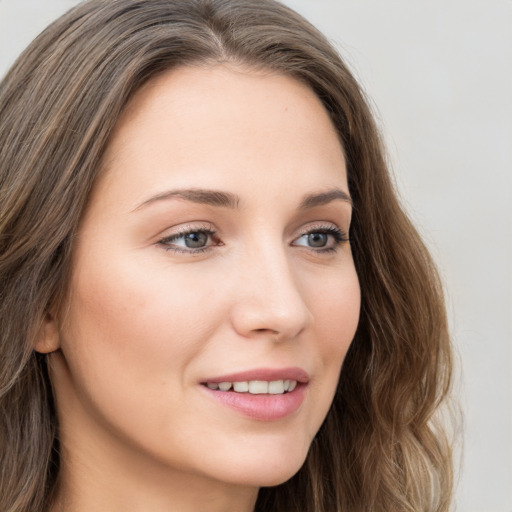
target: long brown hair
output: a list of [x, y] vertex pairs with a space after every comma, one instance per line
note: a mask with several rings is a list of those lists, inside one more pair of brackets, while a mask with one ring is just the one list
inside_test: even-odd
[[361, 315], [357, 333], [345, 360], [335, 399], [324, 423], [313, 442], [305, 464], [295, 476], [280, 486], [260, 490], [256, 511], [274, 512], [444, 512], [449, 509], [452, 481], [450, 444], [435, 415], [449, 392], [452, 362], [442, 291], [433, 262], [398, 201], [388, 171], [381, 141], [364, 94], [342, 60], [319, 32], [293, 11], [271, 0], [89, 0], [68, 12], [40, 35], [17, 60], [0, 86], [0, 512], [40, 512], [48, 509], [59, 475], [58, 429], [45, 357], [33, 351], [34, 340], [48, 310], [58, 304], [67, 286], [73, 238], [116, 122], [131, 96], [152, 76], [179, 65], [227, 61], [278, 71], [306, 83], [321, 99], [337, 130], [347, 157], [349, 186], [354, 205], [350, 238], [362, 293]]

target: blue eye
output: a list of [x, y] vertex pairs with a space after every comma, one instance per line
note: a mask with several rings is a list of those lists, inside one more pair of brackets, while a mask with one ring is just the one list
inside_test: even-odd
[[[167, 250], [171, 250], [180, 253], [184, 253], [195, 254], [204, 252], [217, 245], [223, 245], [219, 240], [215, 238], [216, 232], [209, 228], [193, 228], [186, 229], [162, 239], [157, 242]], [[292, 245], [308, 248], [316, 252], [327, 252], [336, 251], [337, 247], [342, 243], [348, 241], [348, 235], [337, 227], [329, 226], [323, 227], [315, 227], [305, 232], [293, 241]]]
[[346, 233], [339, 229], [331, 226], [326, 226], [328, 227], [314, 228], [308, 231], [295, 240], [293, 245], [310, 248], [322, 252], [335, 251], [338, 245], [349, 240]]
[[204, 232], [193, 232], [180, 236], [184, 241], [184, 245], [188, 248], [196, 249], [205, 247], [208, 241], [209, 235]]
[[166, 250], [173, 250], [177, 252], [188, 252], [192, 253], [197, 252], [201, 252], [206, 250], [213, 245], [214, 241], [212, 239], [215, 234], [215, 232], [209, 229], [192, 229], [186, 231], [174, 234], [159, 241], [159, 244], [165, 246]]
[[329, 240], [329, 235], [325, 233], [321, 233], [317, 232], [315, 233], [311, 233], [303, 236], [307, 238], [307, 242], [310, 247], [320, 248], [324, 247], [328, 244]]

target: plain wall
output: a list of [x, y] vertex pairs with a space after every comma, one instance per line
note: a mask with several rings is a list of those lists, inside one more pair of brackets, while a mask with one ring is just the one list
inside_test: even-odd
[[[374, 101], [388, 145], [398, 184], [408, 208], [430, 246], [444, 276], [452, 331], [461, 362], [462, 374], [461, 384], [456, 383], [465, 414], [465, 447], [457, 499], [457, 510], [464, 512], [512, 512], [512, 206], [512, 2], [508, 0], [396, 0], [389, 2], [374, 0], [286, 0], [287, 4], [299, 11], [322, 30], [335, 43]], [[74, 0], [0, 0], [0, 75], [4, 74], [10, 64], [35, 35], [57, 16], [78, 2]]]

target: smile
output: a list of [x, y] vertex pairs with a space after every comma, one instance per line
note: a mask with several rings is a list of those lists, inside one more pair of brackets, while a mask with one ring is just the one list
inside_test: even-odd
[[247, 418], [259, 421], [274, 421], [283, 420], [299, 410], [306, 397], [310, 378], [307, 372], [301, 368], [295, 367], [277, 369], [261, 368], [214, 377], [207, 378], [201, 382], [200, 388], [215, 402], [220, 404]]
[[297, 380], [280, 380], [268, 381], [258, 380], [229, 382], [207, 382], [206, 385], [210, 390], [231, 391], [238, 393], [263, 394], [277, 395], [291, 392], [297, 387]]

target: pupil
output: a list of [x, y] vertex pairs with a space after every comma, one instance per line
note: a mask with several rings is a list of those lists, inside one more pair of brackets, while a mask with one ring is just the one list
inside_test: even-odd
[[208, 235], [202, 232], [196, 232], [194, 233], [190, 233], [186, 235], [185, 239], [185, 243], [188, 248], [201, 248], [205, 246], [207, 241]]
[[308, 235], [308, 239], [310, 246], [315, 247], [324, 247], [327, 243], [327, 235], [324, 233], [313, 233]]

